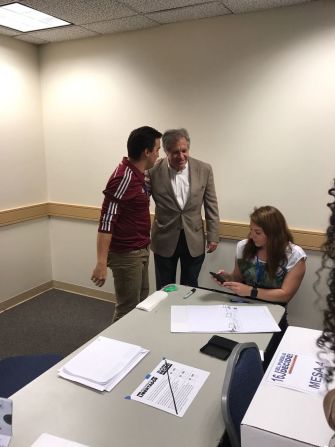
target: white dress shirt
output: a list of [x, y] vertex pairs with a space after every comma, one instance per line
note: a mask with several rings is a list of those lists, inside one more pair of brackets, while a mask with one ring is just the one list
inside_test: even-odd
[[180, 207], [184, 210], [184, 208], [189, 196], [190, 185], [189, 176], [189, 163], [187, 163], [185, 167], [182, 171], [177, 171], [169, 165], [169, 170], [172, 187], [177, 200]]

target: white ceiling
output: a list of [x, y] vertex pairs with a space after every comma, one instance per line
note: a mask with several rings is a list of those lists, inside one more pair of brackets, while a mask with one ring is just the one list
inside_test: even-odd
[[[317, 0], [223, 0], [217, 1], [187, 0], [60, 0], [19, 0], [20, 3], [72, 23], [72, 25], [54, 29], [43, 30], [24, 33], [0, 26], [0, 33], [21, 40], [36, 44], [42, 44], [107, 34], [160, 26], [167, 23], [231, 14], [237, 14], [305, 3]], [[1, 5], [15, 2], [10, 0], [0, 0]]]

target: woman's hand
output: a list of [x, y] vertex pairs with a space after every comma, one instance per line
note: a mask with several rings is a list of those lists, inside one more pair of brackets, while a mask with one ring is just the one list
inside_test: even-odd
[[214, 276], [212, 276], [212, 278], [218, 285], [222, 287], [224, 282], [227, 278], [227, 275], [224, 270], [220, 269], [222, 270], [220, 270], [215, 274], [220, 275], [222, 275], [222, 281]]
[[229, 281], [227, 281], [222, 284], [222, 285], [227, 288], [231, 290], [234, 293], [240, 296], [247, 297], [245, 296], [250, 296], [252, 289], [253, 288], [249, 285], [243, 284], [244, 283]]

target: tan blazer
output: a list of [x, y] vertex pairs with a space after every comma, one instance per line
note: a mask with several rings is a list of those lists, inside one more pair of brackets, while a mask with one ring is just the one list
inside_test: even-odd
[[219, 242], [219, 215], [212, 168], [209, 164], [189, 157], [190, 189], [189, 197], [184, 209], [180, 208], [172, 187], [166, 158], [159, 161], [149, 172], [149, 176], [151, 184], [151, 193], [156, 205], [154, 222], [152, 226], [151, 241], [151, 248], [153, 252], [161, 256], [168, 257], [172, 256], [176, 248], [181, 229], [184, 230], [187, 243], [191, 256], [195, 257], [205, 253], [205, 240], [204, 227], [201, 214], [202, 204], [204, 207], [208, 242]]

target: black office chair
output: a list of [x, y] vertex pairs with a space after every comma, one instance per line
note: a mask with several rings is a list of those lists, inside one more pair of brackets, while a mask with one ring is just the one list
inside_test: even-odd
[[8, 398], [13, 394], [33, 380], [60, 361], [63, 358], [57, 354], [43, 354], [41, 355], [17, 356], [5, 358], [0, 361], [0, 397]]
[[240, 424], [262, 379], [264, 372], [258, 346], [254, 343], [242, 343], [236, 345], [230, 355], [224, 380], [222, 392], [222, 410], [226, 431], [229, 441], [224, 436], [220, 444], [222, 446], [241, 447], [241, 441]]

